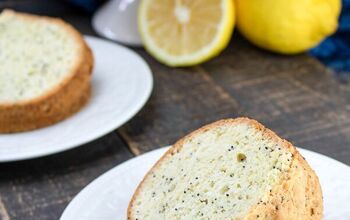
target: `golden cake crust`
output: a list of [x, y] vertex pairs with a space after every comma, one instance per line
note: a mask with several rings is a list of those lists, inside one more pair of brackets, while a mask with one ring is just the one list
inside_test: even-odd
[[11, 103], [0, 103], [0, 133], [11, 133], [31, 130], [48, 126], [60, 121], [70, 116], [82, 108], [86, 104], [89, 99], [91, 91], [91, 74], [94, 61], [92, 52], [79, 32], [73, 27], [60, 19], [15, 12], [10, 10], [4, 10], [2, 13], [12, 14], [21, 18], [28, 20], [39, 20], [58, 25], [65, 29], [72, 37], [78, 46], [80, 55], [76, 60], [71, 72], [66, 76], [62, 82], [53, 87], [44, 94], [33, 99]]
[[290, 170], [283, 175], [280, 182], [254, 206], [250, 210], [243, 219], [246, 220], [293, 220], [297, 219], [302, 220], [319, 220], [323, 219], [323, 200], [321, 187], [317, 175], [311, 168], [295, 147], [289, 142], [281, 138], [275, 133], [256, 121], [251, 119], [242, 117], [234, 119], [226, 119], [215, 122], [202, 127], [185, 136], [174, 144], [157, 162], [148, 172], [138, 186], [128, 206], [127, 215], [127, 220], [136, 220], [133, 214], [134, 203], [142, 190], [146, 180], [160, 165], [166, 158], [181, 150], [184, 142], [199, 134], [204, 132], [209, 129], [226, 124], [238, 124], [243, 123], [248, 124], [263, 132], [263, 133], [278, 145], [285, 148], [293, 155]]

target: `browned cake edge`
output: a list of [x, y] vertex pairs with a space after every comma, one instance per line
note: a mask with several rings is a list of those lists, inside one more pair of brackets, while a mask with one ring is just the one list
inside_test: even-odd
[[274, 187], [264, 198], [251, 208], [247, 215], [243, 219], [250, 220], [257, 219], [261, 220], [265, 219], [286, 220], [293, 220], [297, 219], [310, 220], [319, 220], [323, 218], [323, 203], [322, 192], [318, 177], [298, 151], [291, 143], [279, 137], [278, 135], [255, 120], [241, 117], [241, 118], [221, 120], [204, 126], [187, 135], [175, 143], [157, 162], [148, 172], [138, 186], [128, 206], [127, 215], [127, 220], [136, 220], [133, 214], [133, 207], [137, 197], [143, 189], [145, 181], [153, 171], [157, 169], [163, 161], [180, 151], [184, 142], [201, 133], [215, 127], [227, 124], [233, 125], [243, 123], [247, 124], [262, 132], [264, 136], [279, 145], [279, 147], [283, 147], [293, 154], [291, 165], [289, 171], [282, 175], [281, 182]]
[[61, 19], [14, 12], [10, 10], [4, 10], [3, 13], [13, 13], [17, 16], [30, 20], [42, 20], [46, 22], [60, 25], [69, 33], [79, 47], [81, 56], [77, 58], [76, 62], [70, 74], [68, 74], [62, 82], [54, 87], [43, 95], [30, 100], [22, 101], [15, 103], [0, 103], [0, 133], [10, 133], [31, 130], [48, 126], [58, 122], [70, 116], [78, 111], [86, 104], [89, 99], [91, 91], [91, 85], [90, 83], [92, 70], [94, 61], [92, 52], [79, 32], [73, 27], [62, 20]]

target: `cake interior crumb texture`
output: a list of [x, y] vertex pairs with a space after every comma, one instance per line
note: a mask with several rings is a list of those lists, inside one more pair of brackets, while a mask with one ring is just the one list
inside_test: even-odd
[[261, 131], [246, 123], [234, 124], [236, 125], [223, 124], [197, 134], [190, 138], [185, 138], [183, 145], [178, 151], [167, 155], [146, 178], [138, 195], [133, 203], [132, 213], [133, 219], [143, 220], [166, 219], [242, 219], [249, 211], [251, 207], [258, 203], [273, 186], [279, 183], [283, 173], [289, 170], [292, 158], [292, 154], [286, 149], [280, 146], [268, 136]]
[[60, 84], [71, 72], [79, 52], [78, 46], [75, 39], [59, 24], [46, 19], [33, 19], [21, 16], [16, 16], [13, 12], [5, 11], [0, 16], [0, 103], [11, 103], [36, 98], [46, 93], [56, 85]]

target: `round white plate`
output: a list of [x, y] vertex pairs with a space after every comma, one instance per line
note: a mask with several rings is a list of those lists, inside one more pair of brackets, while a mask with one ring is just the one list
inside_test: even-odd
[[[160, 157], [165, 152], [166, 148], [161, 148], [130, 160], [110, 170], [95, 180], [82, 190], [71, 202], [67, 207], [61, 217], [61, 220], [73, 220], [77, 219], [92, 220], [121, 220], [126, 219], [126, 212], [129, 201], [138, 184], [142, 179], [145, 174]], [[298, 149], [317, 173], [321, 183], [324, 197], [325, 215], [325, 220], [350, 220], [350, 215], [349, 203], [350, 195], [350, 167], [330, 158], [317, 153], [302, 149]]]
[[86, 37], [87, 42], [93, 51], [95, 59], [95, 65], [92, 77], [92, 97], [86, 106], [73, 116], [61, 122], [46, 128], [27, 132], [11, 134], [0, 134], [0, 162], [12, 161], [33, 158], [63, 151], [83, 144], [98, 138], [114, 130], [123, 124], [136, 114], [146, 102], [152, 92], [153, 80], [150, 69], [143, 59], [135, 53], [128, 49], [111, 42], [93, 37]]

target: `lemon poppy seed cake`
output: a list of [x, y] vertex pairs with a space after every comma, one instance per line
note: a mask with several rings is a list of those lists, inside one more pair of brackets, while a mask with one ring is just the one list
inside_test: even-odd
[[93, 57], [91, 52], [80, 33], [71, 26], [59, 19], [14, 12], [10, 10], [4, 10], [0, 15], [0, 132], [6, 133], [30, 130], [47, 126], [64, 119], [77, 111], [88, 101], [90, 94], [90, 81], [93, 62]]
[[222, 120], [208, 125], [193, 132], [180, 140], [167, 151], [148, 173], [138, 187], [129, 205], [128, 220], [183, 219], [230, 219], [234, 220], [243, 219], [299, 219], [322, 219], [323, 207], [321, 190], [317, 176], [300, 154], [290, 143], [280, 138], [274, 133], [253, 120], [244, 118]]

